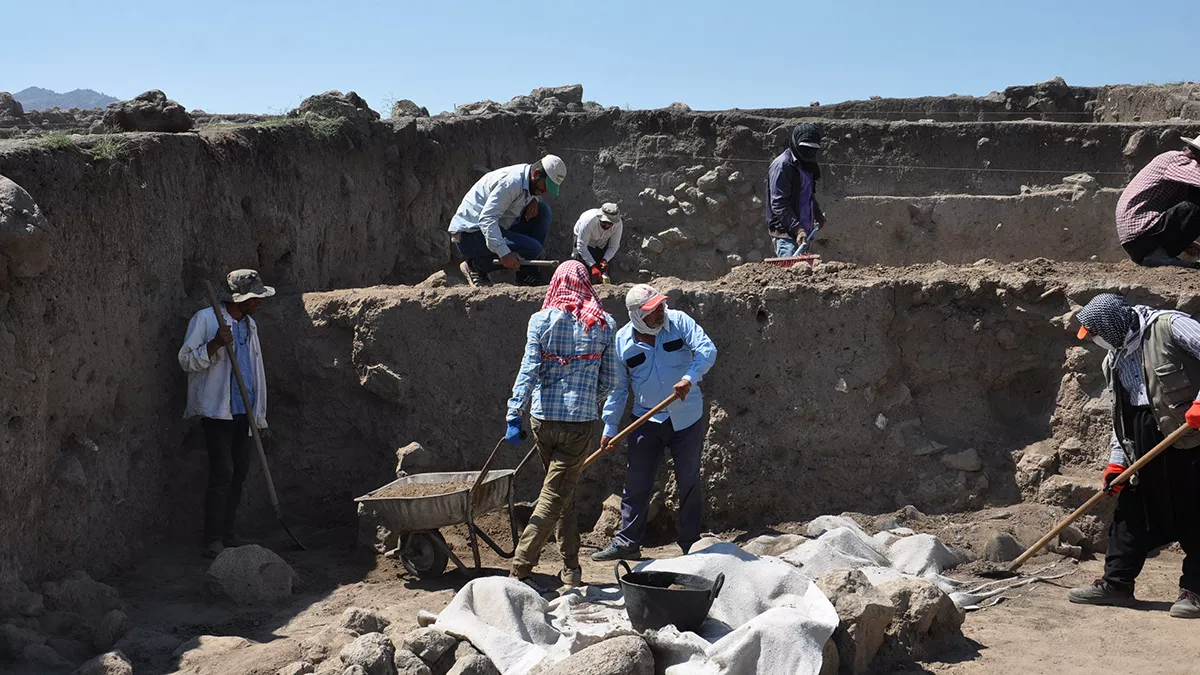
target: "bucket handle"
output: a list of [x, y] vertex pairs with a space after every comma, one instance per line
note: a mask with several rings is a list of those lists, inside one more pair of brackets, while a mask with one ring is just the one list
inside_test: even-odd
[[711, 599], [715, 600], [724, 584], [725, 578], [724, 573], [719, 573], [714, 582], [711, 593]]
[[616, 580], [619, 587], [621, 586], [621, 581], [620, 566], [624, 566], [625, 572], [627, 574], [633, 573], [631, 569], [627, 562], [621, 559], [614, 567], [614, 576]]

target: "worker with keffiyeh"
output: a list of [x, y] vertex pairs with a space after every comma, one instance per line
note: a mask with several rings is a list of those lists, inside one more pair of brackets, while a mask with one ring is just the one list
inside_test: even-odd
[[613, 318], [604, 310], [592, 286], [587, 268], [577, 260], [562, 262], [553, 276], [541, 310], [532, 315], [528, 323], [525, 352], [508, 405], [506, 440], [519, 445], [522, 421], [527, 405], [536, 448], [546, 468], [546, 476], [528, 525], [522, 533], [514, 555], [511, 575], [543, 594], [546, 590], [532, 580], [532, 571], [552, 531], [557, 539], [564, 566], [558, 578], [568, 588], [580, 585], [579, 545], [580, 537], [572, 496], [589, 450], [595, 448], [600, 429], [599, 408], [617, 383], [618, 365], [614, 349], [615, 326]]

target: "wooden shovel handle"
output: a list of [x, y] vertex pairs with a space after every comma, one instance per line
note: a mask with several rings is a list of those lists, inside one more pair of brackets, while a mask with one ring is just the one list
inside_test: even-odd
[[609, 444], [594, 451], [584, 462], [583, 469], [585, 469], [601, 456], [613, 448], [629, 434], [671, 404], [679, 397], [673, 392], [669, 397], [665, 399], [629, 425], [610, 440]]
[[[1063, 530], [1089, 510], [1106, 496], [1105, 490], [1101, 489], [1086, 502], [1063, 520], [1009, 565], [1008, 570], [1014, 571], [1030, 558], [1036, 554]], [[1194, 430], [1186, 424], [1179, 427], [1151, 450], [1111, 481], [1109, 486], [1117, 485], [1125, 482], [1144, 466], [1168, 448], [1172, 446], [1182, 438]]]

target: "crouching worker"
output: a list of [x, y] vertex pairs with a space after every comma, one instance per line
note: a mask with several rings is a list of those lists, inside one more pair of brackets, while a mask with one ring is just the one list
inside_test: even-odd
[[575, 250], [572, 257], [583, 262], [589, 267], [593, 283], [611, 283], [609, 267], [611, 261], [620, 248], [623, 226], [618, 205], [614, 203], [605, 203], [599, 208], [586, 210], [579, 218], [574, 228], [575, 240]]
[[708, 424], [703, 423], [704, 407], [699, 383], [716, 360], [717, 349], [701, 327], [685, 312], [667, 309], [667, 297], [650, 286], [640, 283], [627, 292], [626, 303], [630, 321], [616, 333], [616, 352], [619, 360], [616, 388], [605, 403], [603, 415], [605, 426], [601, 447], [607, 447], [618, 431], [631, 386], [634, 396], [632, 420], [644, 415], [674, 392], [678, 399], [629, 435], [627, 472], [622, 500], [621, 529], [608, 547], [592, 555], [595, 561], [639, 558], [640, 546], [646, 532], [653, 482], [665, 448], [671, 449], [679, 497], [679, 546], [685, 554], [700, 537], [703, 503], [700, 480], [701, 452]]
[[1113, 429], [1110, 460], [1103, 474], [1103, 486], [1117, 496], [1117, 508], [1110, 530], [1103, 577], [1089, 586], [1071, 590], [1067, 597], [1074, 603], [1128, 606], [1134, 604], [1134, 585], [1150, 552], [1178, 540], [1185, 552], [1178, 599], [1170, 609], [1171, 617], [1200, 618], [1200, 433], [1189, 434], [1145, 465], [1130, 484], [1109, 485], [1114, 478], [1182, 425], [1200, 428], [1200, 402], [1196, 401], [1200, 386], [1200, 324], [1184, 313], [1126, 304], [1121, 296], [1101, 293], [1078, 313], [1080, 339], [1088, 337], [1108, 351], [1102, 369], [1114, 398]]
[[613, 345], [615, 329], [612, 317], [605, 312], [589, 280], [588, 270], [582, 263], [574, 260], [561, 263], [553, 276], [541, 310], [532, 315], [528, 323], [525, 352], [508, 405], [506, 440], [517, 446], [523, 417], [527, 405], [536, 448], [546, 468], [546, 476], [529, 522], [520, 537], [514, 556], [511, 575], [541, 593], [548, 591], [533, 580], [532, 572], [551, 533], [555, 534], [564, 565], [558, 579], [569, 589], [580, 585], [581, 569], [579, 561], [580, 533], [572, 497], [589, 450], [594, 448], [599, 428], [598, 414], [600, 406], [617, 382], [617, 364]]
[[[214, 558], [225, 548], [239, 545], [234, 530], [243, 484], [249, 468], [250, 433], [248, 415], [252, 413], [259, 428], [266, 429], [267, 394], [261, 347], [256, 323], [252, 317], [264, 298], [274, 296], [274, 289], [263, 284], [255, 270], [241, 269], [229, 273], [223, 299], [221, 323], [211, 307], [199, 310], [190, 320], [184, 342], [178, 354], [179, 365], [188, 373], [186, 418], [200, 417], [209, 460], [209, 470], [205, 501], [203, 555]], [[252, 410], [246, 410], [227, 349], [236, 349], [239, 367], [248, 390]]]

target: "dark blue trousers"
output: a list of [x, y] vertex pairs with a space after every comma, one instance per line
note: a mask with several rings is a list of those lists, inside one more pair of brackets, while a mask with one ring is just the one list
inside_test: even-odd
[[700, 476], [701, 454], [706, 428], [703, 418], [685, 429], [675, 430], [670, 419], [662, 423], [648, 422], [629, 435], [628, 452], [628, 465], [622, 501], [622, 528], [614, 539], [621, 545], [640, 545], [648, 525], [649, 507], [656, 471], [665, 448], [669, 448], [673, 459], [680, 503], [679, 514], [679, 543], [685, 552], [700, 537], [702, 520], [703, 504]]
[[[551, 221], [551, 208], [543, 202], [539, 202], [539, 208], [536, 217], [527, 221], [522, 215], [510, 228], [502, 228], [501, 231], [511, 250], [523, 259], [530, 260], [538, 258], [542, 253], [548, 234]], [[499, 257], [488, 248], [482, 231], [462, 232], [457, 247], [461, 255], [469, 261], [474, 269], [484, 274], [500, 269], [501, 265], [491, 262]]]

